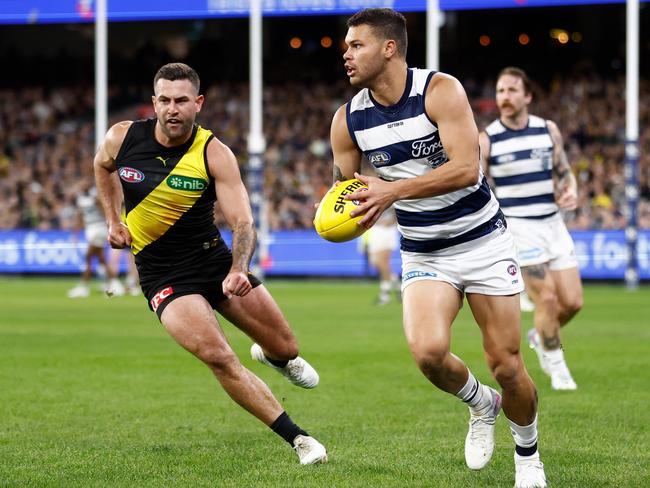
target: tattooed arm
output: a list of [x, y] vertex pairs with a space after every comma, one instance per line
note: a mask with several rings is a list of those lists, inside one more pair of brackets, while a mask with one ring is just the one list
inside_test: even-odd
[[216, 191], [219, 199], [228, 203], [221, 208], [225, 218], [232, 231], [232, 254], [233, 260], [231, 268], [222, 285], [224, 295], [228, 298], [234, 296], [244, 296], [250, 292], [252, 287], [248, 278], [248, 269], [256, 244], [256, 234], [248, 194], [243, 183], [235, 156], [229, 148], [214, 138], [209, 144], [207, 154], [210, 171], [215, 180]]
[[342, 181], [353, 178], [355, 172], [360, 172], [361, 162], [361, 152], [353, 141], [348, 130], [346, 115], [346, 106], [344, 105], [338, 109], [333, 118], [332, 122], [330, 135], [334, 161], [333, 168], [333, 182]]
[[565, 150], [564, 151], [563, 139], [559, 129], [555, 123], [549, 120], [547, 124], [554, 145], [553, 152], [553, 170], [554, 174], [557, 179], [558, 189], [556, 196], [556, 202], [561, 209], [572, 210], [576, 208], [577, 204], [577, 182], [571, 170]]

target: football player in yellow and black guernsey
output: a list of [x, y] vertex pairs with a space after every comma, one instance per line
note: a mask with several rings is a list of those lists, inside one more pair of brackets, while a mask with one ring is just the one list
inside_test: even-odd
[[[96, 182], [109, 224], [109, 242], [115, 249], [130, 246], [135, 257], [143, 293], [169, 334], [182, 346], [206, 364], [232, 399], [271, 428], [295, 449], [302, 465], [324, 462], [328, 459], [324, 446], [293, 422], [264, 382], [242, 365], [225, 338], [215, 314], [216, 310], [255, 341], [250, 351], [253, 358], [277, 370], [299, 387], [312, 388], [318, 384], [318, 374], [298, 353], [298, 345], [290, 327], [273, 298], [259, 280], [249, 273], [249, 263], [255, 248], [256, 236], [249, 200], [234, 154], [209, 131], [195, 124], [195, 119], [204, 102], [197, 73], [184, 63], [173, 63], [162, 66], [155, 76], [153, 102], [156, 119], [120, 122], [110, 128], [95, 157], [94, 164]], [[216, 198], [220, 198], [222, 211], [232, 231], [232, 251], [225, 245], [213, 220], [213, 209]], [[126, 223], [120, 220], [121, 194], [119, 183], [122, 187], [126, 209]]]

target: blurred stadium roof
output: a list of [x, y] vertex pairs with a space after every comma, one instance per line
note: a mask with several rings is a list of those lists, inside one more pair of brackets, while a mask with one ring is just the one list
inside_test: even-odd
[[[580, 5], [474, 10], [446, 10], [440, 34], [440, 68], [464, 80], [471, 77], [480, 80], [493, 76], [501, 67], [511, 64], [522, 66], [540, 83], [545, 84], [555, 76], [595, 72], [607, 77], [623, 76], [625, 68], [625, 4], [621, 2], [586, 6], [583, 1]], [[224, 18], [201, 18], [128, 22], [110, 22], [109, 29], [109, 83], [148, 85], [153, 74], [160, 65], [171, 60], [185, 61], [196, 68], [204, 78], [215, 82], [248, 80], [248, 18], [240, 16]], [[0, 86], [53, 86], [93, 82], [94, 26], [90, 21], [28, 24], [4, 25], [0, 28], [0, 62], [8, 67], [6, 75], [0, 78]], [[326, 80], [333, 83], [345, 78], [341, 60], [341, 43], [345, 34], [346, 15], [304, 15], [302, 16], [267, 16], [264, 21], [264, 79], [266, 83], [286, 83], [289, 76], [292, 81]], [[408, 63], [413, 66], [423, 66], [425, 61], [426, 16], [424, 12], [406, 12], [409, 29]], [[642, 77], [650, 77], [650, 29], [650, 3], [641, 3], [640, 71]], [[47, 4], [56, 4], [58, 0], [0, 0], [0, 12], [7, 12], [8, 6]], [[533, 5], [533, 0], [481, 0], [481, 4], [510, 4]], [[126, 4], [125, 0], [108, 0], [112, 7]], [[290, 47], [294, 37], [301, 39], [299, 48]], [[563, 43], [552, 32], [562, 32], [567, 42]], [[444, 7], [461, 0], [439, 0]], [[325, 36], [332, 42], [326, 47], [320, 43]], [[79, 0], [58, 1], [76, 6]], [[186, 0], [175, 5], [191, 5], [194, 0]], [[171, 4], [168, 0], [160, 0], [157, 5]], [[576, 1], [546, 2], [568, 4]], [[465, 5], [476, 0], [462, 0]], [[134, 5], [143, 0], [130, 0]], [[202, 0], [204, 4], [218, 0]], [[86, 0], [88, 7], [95, 4]]]
[[[248, 15], [249, 0], [241, 0], [158, 0], [154, 3], [149, 0], [111, 0], [108, 4], [108, 21], [159, 20], [198, 18], [239, 17]], [[0, 4], [0, 23], [18, 24], [33, 23], [49, 23], [90, 22], [94, 20], [95, 0], [3, 0]], [[303, 15], [347, 14], [365, 7], [390, 7], [403, 12], [417, 12], [426, 11], [427, 0], [262, 0], [264, 16]], [[625, 3], [625, 0], [439, 0], [440, 9], [444, 11], [503, 8], [544, 7]]]

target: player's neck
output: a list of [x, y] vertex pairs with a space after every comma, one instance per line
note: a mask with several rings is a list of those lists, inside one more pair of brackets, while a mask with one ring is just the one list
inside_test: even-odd
[[520, 130], [526, 128], [528, 124], [528, 120], [529, 116], [527, 111], [523, 111], [513, 116], [506, 116], [502, 115], [500, 118], [501, 122], [507, 127], [514, 130]]
[[391, 106], [397, 104], [402, 97], [406, 87], [408, 66], [405, 62], [400, 62], [393, 65], [389, 65], [370, 87], [373, 98], [379, 103], [385, 106]]

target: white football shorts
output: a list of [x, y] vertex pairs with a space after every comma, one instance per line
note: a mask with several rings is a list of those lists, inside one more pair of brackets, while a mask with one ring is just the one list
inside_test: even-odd
[[512, 231], [515, 241], [519, 264], [523, 267], [545, 263], [549, 263], [549, 268], [553, 270], [559, 270], [577, 267], [578, 265], [573, 241], [560, 214], [556, 214], [544, 219], [531, 219], [507, 217], [508, 228]]
[[396, 226], [394, 225], [385, 226], [376, 224], [368, 230], [368, 235], [367, 244], [369, 253], [373, 253], [383, 251], [393, 251], [399, 248], [399, 233]]
[[517, 261], [514, 240], [507, 228], [453, 248], [433, 253], [422, 253], [402, 252], [402, 290], [412, 283], [424, 280], [445, 281], [462, 292], [489, 295], [512, 295], [524, 291], [523, 281]]
[[108, 236], [108, 227], [104, 224], [100, 223], [91, 225], [85, 228], [85, 235], [88, 245], [96, 247], [103, 247], [106, 245]]

